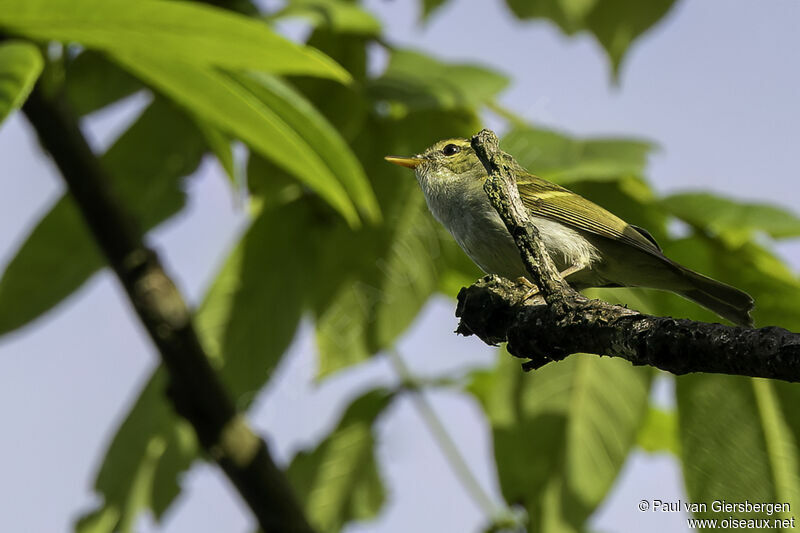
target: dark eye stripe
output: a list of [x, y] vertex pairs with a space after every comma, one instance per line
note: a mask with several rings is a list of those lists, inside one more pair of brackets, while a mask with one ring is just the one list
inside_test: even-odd
[[461, 151], [460, 147], [454, 144], [448, 144], [442, 149], [442, 153], [446, 156], [451, 156], [456, 154]]

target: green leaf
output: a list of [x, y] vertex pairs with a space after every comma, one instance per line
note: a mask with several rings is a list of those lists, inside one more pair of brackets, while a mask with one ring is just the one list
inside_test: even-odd
[[284, 117], [296, 117], [300, 112], [288, 108], [293, 104], [284, 100], [279, 102], [282, 107], [272, 108], [244, 86], [226, 74], [185, 63], [170, 61], [166, 58], [123, 56], [119, 55], [115, 58], [132, 72], [201, 118], [225, 132], [242, 140], [259, 153], [283, 168], [312, 188], [342, 214], [351, 225], [358, 225], [358, 216], [345, 188], [308, 140], [303, 137], [295, 122], [289, 123]]
[[33, 87], [43, 68], [43, 59], [37, 47], [30, 43], [11, 41], [0, 43], [0, 125], [10, 113], [21, 107]]
[[483, 405], [492, 427], [497, 467], [502, 492], [507, 502], [524, 504], [532, 521], [528, 531], [549, 531], [558, 524], [558, 529], [580, 531], [587, 517], [604, 499], [635, 440], [645, 414], [651, 373], [621, 360], [576, 355], [526, 375], [504, 350], [499, 365], [494, 371], [477, 374], [470, 388]]
[[646, 2], [634, 0], [547, 0], [532, 2], [525, 0], [505, 0], [509, 7], [516, 16], [523, 19], [534, 18], [544, 18], [549, 19], [568, 35], [585, 30], [591, 32], [598, 41], [603, 46], [611, 62], [616, 75], [623, 56], [633, 41], [664, 17], [675, 0], [657, 0]]
[[594, 35], [606, 51], [610, 59], [615, 75], [618, 75], [620, 65], [625, 54], [633, 41], [665, 17], [676, 0], [651, 0], [647, 2], [643, 2], [636, 0], [599, 0], [594, 8], [588, 15], [586, 19], [586, 26]]
[[[160, 368], [154, 374], [140, 394], [137, 404], [119, 428], [108, 450], [95, 482], [95, 491], [103, 496], [103, 504], [80, 518], [76, 526], [78, 533], [110, 533], [114, 531], [133, 532], [137, 516], [147, 509], [154, 509], [157, 518], [166, 510], [166, 504], [180, 492], [175, 477], [165, 477], [162, 472], [167, 449], [194, 450], [197, 446], [193, 430], [185, 420], [178, 418], [165, 398], [167, 376]], [[187, 468], [193, 459], [193, 454], [183, 454], [180, 463], [181, 470]]]
[[299, 91], [307, 97], [344, 138], [351, 142], [362, 133], [367, 117], [372, 105], [365, 94], [364, 84], [367, 78], [367, 47], [372, 41], [364, 35], [335, 33], [326, 27], [317, 27], [308, 40], [308, 44], [322, 51], [340, 64], [350, 72], [356, 82], [345, 85], [327, 79], [306, 77], [294, 77], [292, 81]]
[[367, 88], [370, 97], [377, 101], [397, 102], [409, 110], [444, 109], [476, 109], [490, 101], [508, 85], [508, 78], [487, 68], [466, 64], [444, 63], [422, 53], [406, 50], [393, 50], [387, 69], [383, 75], [369, 84]]
[[64, 92], [72, 111], [81, 116], [91, 113], [134, 93], [143, 88], [142, 84], [130, 74], [112, 62], [104, 54], [91, 50], [85, 50], [69, 62], [66, 69], [64, 84]]
[[348, 144], [339, 133], [311, 103], [289, 85], [276, 77], [264, 74], [253, 74], [236, 78], [262, 102], [276, 113], [299, 134], [326, 164], [361, 210], [364, 217], [371, 222], [379, 222], [381, 217], [380, 209], [363, 167]]
[[[308, 211], [302, 203], [294, 202], [261, 211], [226, 261], [213, 283], [197, 313], [195, 323], [201, 340], [239, 409], [245, 409], [268, 380], [294, 336], [305, 304], [313, 251], [308, 247], [298, 247], [297, 243], [309, 237]], [[126, 524], [134, 524], [138, 515], [150, 508], [159, 519], [180, 492], [179, 477], [198, 456], [199, 448], [192, 428], [175, 414], [166, 397], [166, 376], [159, 366], [129, 412], [106, 453], [95, 487], [104, 498], [103, 504], [81, 521], [90, 524], [104, 517], [111, 526], [100, 531], [114, 531]], [[151, 459], [150, 450], [155, 442], [159, 447], [159, 455]]]
[[209, 355], [221, 366], [222, 377], [230, 393], [241, 399], [251, 398], [265, 383], [291, 341], [309, 297], [309, 279], [314, 275], [315, 249], [309, 243], [314, 242], [315, 232], [309, 207], [300, 201], [263, 209], [229, 257], [209, 290], [196, 318], [196, 327]]
[[130, 57], [156, 57], [168, 62], [180, 61], [208, 67], [214, 66], [235, 70], [256, 70], [285, 74], [302, 74], [326, 77], [348, 82], [350, 75], [321, 52], [294, 43], [278, 35], [266, 25], [251, 18], [209, 6], [180, 1], [144, 0], [30, 0], [23, 2], [12, 0], [0, 0], [0, 28], [35, 39], [80, 43], [84, 46]]
[[[199, 165], [205, 145], [191, 120], [163, 99], [156, 99], [103, 156], [102, 163], [112, 180], [115, 192], [133, 212], [144, 229], [150, 229], [179, 211], [186, 201], [181, 179], [195, 170]], [[27, 324], [54, 306], [77, 289], [95, 272], [104, 266], [104, 261], [70, 196], [61, 197], [35, 227], [7, 266], [0, 280], [0, 335]]]
[[332, 433], [313, 450], [299, 453], [288, 468], [287, 474], [313, 525], [321, 532], [338, 532], [347, 521], [371, 519], [378, 513], [385, 500], [385, 491], [379, 475], [374, 452], [375, 442], [372, 429], [376, 419], [391, 403], [393, 395], [384, 390], [373, 390], [357, 398], [349, 407]]
[[776, 239], [795, 237], [800, 236], [800, 218], [787, 210], [772, 205], [742, 202], [709, 193], [688, 192], [669, 196], [659, 201], [659, 205], [673, 215], [694, 226], [708, 230], [723, 237], [728, 242], [735, 245], [751, 239], [755, 232], [763, 232]]
[[[787, 425], [772, 383], [767, 380], [707, 374], [696, 374], [677, 378], [677, 391], [683, 472], [690, 501], [705, 502], [724, 499], [730, 502], [789, 502], [793, 509], [800, 504], [800, 486], [797, 441]], [[695, 515], [704, 518], [754, 518], [753, 513], [739, 513], [735, 512], [713, 513], [710, 508]], [[786, 513], [777, 513], [774, 518], [790, 518]]]
[[640, 176], [644, 174], [648, 156], [653, 148], [652, 144], [639, 140], [606, 138], [584, 139], [576, 139], [555, 131], [521, 126], [516, 126], [503, 137], [502, 148], [516, 158], [519, 163], [528, 170], [549, 180], [559, 183], [589, 180], [608, 180], [631, 176]]
[[643, 424], [639, 431], [637, 438], [637, 445], [644, 450], [650, 453], [665, 452], [679, 455], [678, 427], [677, 414], [675, 410], [665, 410], [651, 406], [648, 411]]
[[356, 34], [372, 36], [379, 35], [381, 31], [381, 24], [374, 16], [355, 4], [345, 0], [290, 0], [283, 9], [268, 18], [274, 20], [292, 17], [302, 17], [307, 19], [316, 27], [325, 27], [336, 34]]
[[429, 19], [434, 12], [445, 4], [447, 0], [422, 0], [422, 8], [421, 19], [425, 20]]
[[[333, 372], [362, 361], [378, 351], [390, 345], [412, 322], [422, 306], [437, 288], [439, 243], [436, 227], [420, 195], [412, 195], [406, 199], [403, 212], [394, 220], [388, 221], [393, 230], [389, 237], [390, 247], [370, 261], [369, 267], [348, 277], [325, 310], [319, 315], [317, 323], [317, 341], [320, 354], [318, 377], [324, 377]], [[348, 249], [334, 244], [349, 237], [340, 234], [340, 239], [331, 241], [329, 257], [332, 262], [337, 251]], [[360, 253], [352, 248], [348, 252]]]
[[225, 172], [232, 186], [238, 191], [239, 186], [231, 142], [231, 139], [215, 127], [200, 119], [196, 121], [199, 130], [205, 139], [208, 147], [216, 157], [221, 166]]

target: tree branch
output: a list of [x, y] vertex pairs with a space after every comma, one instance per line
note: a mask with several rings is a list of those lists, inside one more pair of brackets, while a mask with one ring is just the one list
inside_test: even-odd
[[753, 329], [646, 315], [624, 307], [586, 298], [575, 291], [562, 279], [543, 245], [522, 204], [508, 162], [510, 157], [499, 150], [497, 138], [491, 131], [484, 130], [472, 138], [472, 144], [489, 174], [485, 187], [490, 200], [516, 242], [531, 279], [540, 289], [542, 298], [526, 299], [529, 289], [526, 285], [490, 275], [459, 291], [456, 315], [461, 319], [456, 333], [476, 336], [491, 345], [506, 341], [510, 354], [530, 360], [522, 364], [525, 370], [537, 369], [549, 362], [561, 360], [573, 353], [583, 352], [624, 358], [635, 365], [648, 365], [677, 374], [704, 372], [771, 378], [800, 383], [800, 335], [775, 327]]
[[264, 532], [312, 532], [284, 474], [274, 463], [264, 441], [255, 435], [235, 408], [210, 364], [192, 325], [191, 316], [179, 291], [165, 272], [155, 252], [145, 246], [135, 220], [110, 189], [110, 180], [88, 145], [75, 119], [60, 98], [48, 99], [37, 85], [22, 108], [38, 135], [41, 144], [53, 157], [89, 228], [127, 293], [138, 315], [159, 351], [170, 376], [169, 395], [177, 412], [192, 424], [203, 447], [225, 472], [253, 512]]

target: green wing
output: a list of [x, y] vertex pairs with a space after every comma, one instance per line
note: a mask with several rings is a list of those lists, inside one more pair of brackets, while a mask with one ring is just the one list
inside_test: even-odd
[[562, 187], [525, 172], [517, 179], [518, 187], [523, 204], [530, 210], [533, 215], [559, 222], [573, 228], [611, 239], [623, 242], [649, 253], [662, 256], [659, 246], [650, 234], [642, 229], [627, 223], [615, 215], [590, 201]]

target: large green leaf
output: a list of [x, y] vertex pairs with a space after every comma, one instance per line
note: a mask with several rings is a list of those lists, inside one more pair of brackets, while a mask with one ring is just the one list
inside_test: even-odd
[[643, 175], [647, 162], [647, 158], [653, 148], [651, 144], [640, 140], [607, 138], [576, 139], [555, 131], [523, 126], [516, 126], [503, 137], [502, 148], [512, 154], [523, 167], [534, 173], [554, 182], [563, 183], [586, 180], [604, 180]]
[[[215, 70], [186, 63], [171, 61], [165, 58], [125, 56], [117, 55], [116, 59], [128, 69], [206, 121], [245, 142], [260, 154], [274, 162], [311, 187], [343, 215], [351, 225], [357, 225], [359, 220], [354, 206], [345, 188], [308, 139], [303, 137], [303, 132], [318, 128], [318, 124], [309, 124], [308, 114], [290, 107], [296, 102], [290, 102], [275, 91], [270, 94], [272, 107], [230, 76]], [[305, 130], [298, 130], [298, 119], [303, 127], [308, 126]], [[359, 197], [360, 205], [364, 207], [364, 197]], [[359, 183], [358, 178], [352, 178], [351, 184]]]
[[11, 41], [0, 43], [0, 125], [10, 113], [22, 106], [43, 68], [43, 59], [37, 47], [30, 43]]
[[487, 68], [466, 64], [457, 64], [441, 62], [428, 55], [408, 50], [393, 50], [386, 70], [382, 76], [370, 83], [368, 90], [370, 97], [377, 101], [397, 102], [411, 110], [438, 109], [475, 109], [490, 101], [508, 85], [508, 78]]
[[[292, 339], [305, 304], [312, 249], [296, 246], [308, 236], [308, 213], [304, 205], [296, 202], [263, 210], [253, 222], [218, 274], [196, 316], [196, 328], [206, 349], [220, 372], [227, 389], [240, 409], [246, 408], [269, 378]], [[199, 449], [193, 429], [175, 414], [166, 397], [166, 376], [161, 367], [155, 372], [118, 430], [106, 454], [94, 488], [104, 497], [103, 504], [80, 521], [86, 528], [82, 532], [111, 532], [133, 523], [140, 513], [150, 508], [159, 519], [180, 492], [179, 476], [198, 457]]]
[[633, 444], [646, 411], [650, 376], [649, 369], [637, 368], [622, 360], [576, 355], [528, 374], [524, 374], [517, 363], [503, 350], [499, 365], [493, 371], [477, 374], [470, 388], [482, 403], [492, 427], [497, 468], [502, 492], [508, 503], [524, 505], [530, 517], [529, 531], [581, 531], [585, 520], [603, 500]]
[[749, 240], [755, 232], [763, 232], [774, 238], [800, 237], [800, 218], [789, 211], [772, 205], [742, 202], [710, 193], [688, 192], [669, 196], [659, 201], [659, 205], [671, 214], [696, 227], [703, 228], [720, 235], [733, 244]]
[[561, 30], [570, 35], [585, 30], [591, 32], [606, 51], [616, 72], [625, 53], [634, 40], [664, 17], [675, 0], [653, 0], [646, 2], [634, 0], [545, 0], [533, 2], [526, 0], [506, 0], [507, 4], [518, 18], [546, 18], [555, 23]]
[[358, 205], [366, 219], [375, 222], [380, 221], [380, 209], [363, 167], [347, 143], [339, 133], [311, 103], [289, 85], [274, 76], [258, 73], [236, 78], [265, 105], [276, 112], [282, 120], [291, 126], [320, 157]]
[[315, 26], [323, 26], [338, 34], [359, 34], [373, 36], [380, 34], [381, 28], [380, 22], [371, 14], [363, 9], [358, 5], [347, 0], [290, 0], [281, 10], [270, 16], [270, 20], [292, 17], [302, 17], [308, 19]]
[[236, 70], [244, 69], [286, 74], [303, 74], [328, 77], [346, 81], [350, 79], [348, 73], [325, 55], [313, 49], [296, 44], [282, 37], [257, 20], [209, 6], [182, 1], [140, 0], [133, 2], [124, 0], [0, 0], [0, 27], [10, 32], [37, 39], [79, 43], [86, 47], [99, 49], [129, 57], [146, 56], [191, 63], [200, 66], [213, 66]]
[[[191, 120], [164, 100], [156, 99], [103, 156], [102, 163], [112, 180], [115, 192], [133, 212], [143, 228], [150, 229], [180, 210], [186, 201], [181, 179], [197, 168], [204, 150], [204, 143]], [[6, 333], [28, 323], [61, 301], [82, 285], [90, 276], [105, 264], [71, 197], [64, 195], [38, 223], [7, 266], [0, 280], [0, 334]]]
[[[714, 500], [788, 503], [795, 509], [800, 503], [800, 485], [797, 440], [787, 424], [772, 383], [767, 380], [707, 374], [681, 376], [677, 380], [677, 394], [683, 471], [690, 502], [710, 502]], [[727, 511], [714, 514], [710, 506], [705, 511], [694, 514], [703, 518], [789, 518], [791, 513], [781, 513], [768, 517], [761, 513]], [[779, 531], [777, 527], [768, 531]]]
[[347, 521], [371, 519], [378, 513], [385, 499], [385, 492], [375, 461], [373, 426], [378, 417], [392, 401], [393, 395], [384, 390], [373, 390], [357, 398], [348, 408], [335, 429], [315, 449], [299, 453], [288, 468], [287, 474], [313, 525], [321, 532], [338, 532]]

